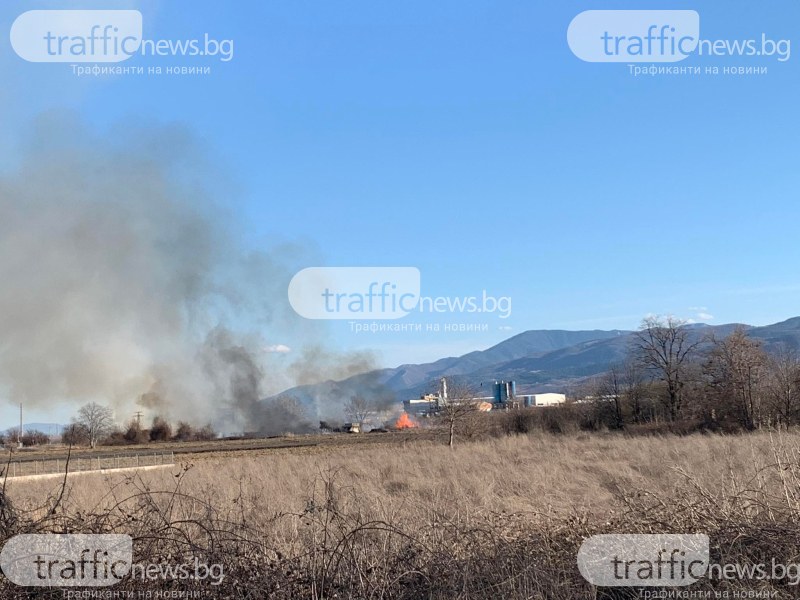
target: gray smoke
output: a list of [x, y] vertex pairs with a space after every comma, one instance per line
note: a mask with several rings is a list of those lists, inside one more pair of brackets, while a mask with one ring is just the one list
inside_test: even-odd
[[319, 345], [312, 345], [303, 349], [299, 358], [292, 362], [288, 369], [289, 373], [295, 381], [303, 382], [318, 380], [340, 380], [349, 378], [360, 373], [364, 373], [375, 368], [375, 355], [369, 351], [355, 351], [347, 353], [336, 352]]
[[305, 349], [300, 358], [289, 367], [289, 372], [297, 381], [310, 381], [315, 379], [320, 383], [302, 387], [295, 392], [310, 408], [312, 413], [320, 419], [335, 423], [352, 416], [342, 413], [342, 405], [357, 395], [365, 398], [374, 410], [380, 412], [390, 409], [397, 401], [395, 394], [386, 384], [383, 372], [375, 368], [376, 357], [369, 351], [343, 353], [335, 352], [320, 346], [310, 346]]
[[[199, 424], [211, 421], [221, 427], [268, 429], [271, 416], [260, 399], [292, 385], [311, 383], [332, 375], [373, 368], [366, 356], [351, 358], [317, 351], [325, 337], [318, 323], [301, 320], [289, 308], [286, 293], [289, 278], [308, 257], [308, 249], [295, 246], [272, 247], [268, 253], [244, 249], [236, 222], [221, 206], [234, 201], [234, 187], [199, 149], [203, 145], [181, 127], [152, 127], [132, 122], [118, 123], [108, 136], [96, 136], [74, 117], [60, 113], [41, 117], [14, 173], [0, 177], [0, 396], [41, 408], [68, 401], [76, 406], [91, 400], [115, 406], [119, 421], [139, 408]], [[267, 350], [283, 345], [301, 352], [300, 360]], [[323, 364], [315, 364], [321, 352], [327, 356]], [[301, 418], [289, 428], [307, 426]]]
[[368, 399], [374, 409], [380, 411], [388, 409], [397, 399], [393, 392], [385, 385], [380, 371], [376, 370], [376, 356], [370, 351], [337, 352], [320, 345], [310, 345], [304, 349], [300, 356], [289, 366], [288, 371], [293, 380], [300, 382], [320, 382], [316, 385], [310, 385], [298, 390], [299, 397], [305, 401], [313, 415], [319, 419], [334, 422], [341, 421], [349, 416], [342, 412], [342, 405], [355, 396], [362, 396]]

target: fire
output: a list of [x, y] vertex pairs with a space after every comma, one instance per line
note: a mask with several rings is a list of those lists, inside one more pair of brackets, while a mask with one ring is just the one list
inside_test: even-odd
[[398, 419], [395, 424], [395, 428], [398, 429], [416, 428], [417, 424], [411, 419], [407, 413], [403, 413]]

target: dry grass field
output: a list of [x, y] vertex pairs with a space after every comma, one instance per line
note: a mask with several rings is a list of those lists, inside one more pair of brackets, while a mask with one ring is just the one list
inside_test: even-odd
[[[634, 598], [635, 591], [593, 589], [577, 572], [576, 555], [582, 538], [595, 533], [700, 532], [711, 534], [713, 559], [731, 562], [769, 558], [800, 563], [800, 433], [758, 433], [732, 436], [708, 435], [633, 437], [611, 434], [550, 435], [541, 433], [465, 441], [452, 448], [435, 439], [396, 438], [395, 443], [368, 443], [369, 434], [344, 437], [353, 443], [323, 444], [250, 453], [221, 451], [185, 455], [179, 467], [130, 475], [84, 475], [69, 480], [62, 491], [60, 481], [7, 482], [1, 516], [4, 537], [23, 531], [113, 532], [134, 535], [136, 556], [139, 561], [220, 564], [225, 578], [218, 585], [196, 580], [125, 581], [114, 589], [198, 591], [208, 598]], [[797, 598], [798, 590], [784, 581], [702, 582], [695, 589], [775, 591], [778, 597]], [[7, 597], [21, 597], [18, 591], [3, 589]]]

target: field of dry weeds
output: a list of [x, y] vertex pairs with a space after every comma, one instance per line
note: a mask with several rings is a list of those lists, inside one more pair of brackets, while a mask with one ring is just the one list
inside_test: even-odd
[[[136, 560], [144, 563], [218, 564], [225, 577], [217, 581], [168, 578], [124, 581], [118, 589], [195, 591], [208, 598], [637, 598], [635, 591], [593, 589], [578, 573], [575, 557], [582, 538], [595, 533], [700, 532], [711, 535], [713, 559], [728, 562], [760, 561], [767, 558], [800, 563], [800, 433], [761, 433], [735, 436], [707, 435], [640, 437], [604, 434], [509, 436], [445, 446], [437, 441], [275, 450], [261, 455], [199, 455], [175, 468], [132, 475], [82, 475], [66, 482], [7, 482], [1, 516], [3, 538], [23, 531], [96, 532], [128, 533], [135, 538]], [[787, 581], [703, 581], [696, 589], [776, 591], [779, 597], [796, 598], [798, 590]], [[20, 597], [19, 590], [3, 589], [7, 597]]]

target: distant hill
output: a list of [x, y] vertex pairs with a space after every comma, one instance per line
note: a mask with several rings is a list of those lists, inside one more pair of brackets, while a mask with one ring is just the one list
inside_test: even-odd
[[383, 383], [394, 390], [417, 389], [433, 380], [446, 376], [468, 375], [519, 359], [540, 357], [561, 349], [572, 347], [586, 342], [622, 338], [630, 332], [620, 331], [600, 331], [531, 330], [519, 334], [483, 351], [474, 351], [459, 357], [448, 357], [432, 363], [402, 365], [394, 369], [387, 369]]
[[748, 333], [751, 337], [759, 339], [763, 341], [767, 350], [776, 345], [781, 344], [796, 349], [800, 349], [800, 317], [795, 317], [769, 326], [748, 328]]
[[[389, 402], [416, 397], [427, 391], [443, 376], [463, 376], [476, 384], [502, 380], [514, 380], [527, 392], [563, 391], [587, 377], [605, 372], [614, 364], [624, 360], [634, 332], [619, 330], [566, 331], [562, 330], [531, 330], [516, 335], [485, 350], [471, 352], [459, 357], [447, 357], [430, 363], [402, 365], [357, 375], [341, 381], [331, 381], [289, 389], [284, 393], [296, 396], [302, 401], [311, 405], [319, 405], [321, 399], [340, 399], [344, 402], [357, 393]], [[758, 327], [735, 323], [713, 326], [705, 324], [694, 324], [690, 326], [691, 335], [700, 341], [711, 335], [724, 338], [738, 327], [744, 327], [751, 337], [761, 340], [767, 352], [774, 352], [780, 347], [800, 348], [800, 316], [768, 326]]]

